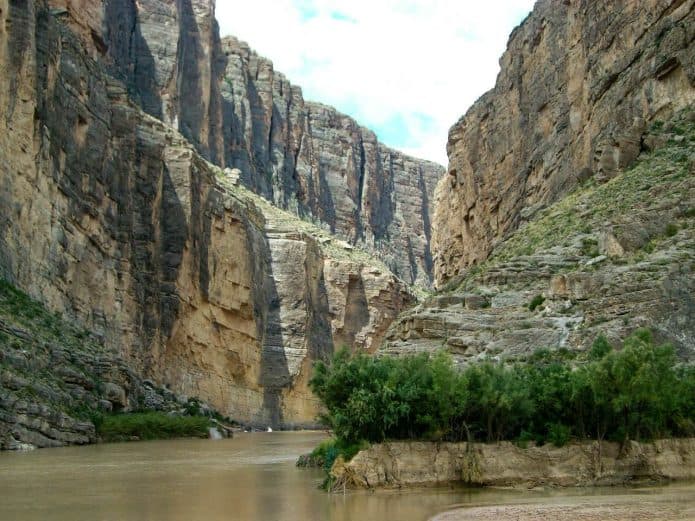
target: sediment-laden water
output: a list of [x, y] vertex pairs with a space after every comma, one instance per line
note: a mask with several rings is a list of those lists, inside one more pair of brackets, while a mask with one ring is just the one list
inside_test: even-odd
[[317, 488], [322, 478], [321, 470], [295, 468], [296, 457], [312, 449], [324, 436], [320, 433], [293, 432], [239, 434], [231, 440], [182, 440], [103, 445], [0, 454], [0, 519], [18, 521], [44, 520], [65, 521], [136, 521], [140, 520], [195, 521], [247, 520], [252, 521], [320, 521], [376, 520], [423, 521], [455, 504], [471, 505], [512, 504], [561, 495], [580, 503], [583, 494], [617, 494], [620, 490], [529, 492], [455, 488], [368, 492], [362, 491], [330, 495]]

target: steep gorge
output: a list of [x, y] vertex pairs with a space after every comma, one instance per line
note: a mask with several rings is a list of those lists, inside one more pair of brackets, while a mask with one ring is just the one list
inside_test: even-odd
[[[639, 326], [654, 328], [658, 340], [672, 341], [682, 359], [695, 359], [694, 257], [695, 27], [693, 0], [604, 3], [540, 1], [510, 39], [496, 87], [481, 98], [450, 131], [448, 176], [436, 165], [409, 158], [378, 143], [373, 133], [331, 108], [302, 100], [302, 92], [245, 44], [233, 38], [220, 39], [211, 0], [65, 0], [0, 2], [0, 275], [69, 320], [92, 332], [101, 368], [113, 366], [113, 384], [133, 391], [123, 402], [135, 402], [146, 377], [180, 395], [199, 397], [230, 417], [252, 424], [288, 427], [313, 425], [319, 405], [306, 386], [312, 363], [344, 345], [395, 355], [446, 348], [460, 365], [491, 357], [519, 358], [541, 347], [585, 350], [599, 333], [616, 343]], [[88, 425], [68, 422], [54, 410], [18, 398], [12, 363], [25, 364], [27, 354], [20, 350], [0, 360], [0, 442], [6, 446], [37, 437], [33, 424], [52, 445], [94, 438]], [[441, 291], [408, 312], [415, 299], [403, 280], [428, 286], [434, 272]], [[30, 336], [26, 325], [0, 316], [0, 330]], [[40, 339], [35, 341], [47, 354], [66, 350]], [[21, 430], [11, 427], [18, 417], [24, 418]], [[92, 354], [79, 367], [88, 370]]]

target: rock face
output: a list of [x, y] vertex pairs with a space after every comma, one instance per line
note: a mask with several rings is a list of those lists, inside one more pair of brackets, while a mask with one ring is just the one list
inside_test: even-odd
[[691, 0], [651, 0], [636, 2], [563, 2], [539, 0], [530, 16], [512, 33], [495, 88], [483, 96], [450, 131], [448, 149], [450, 163], [448, 174], [437, 187], [433, 245], [436, 279], [440, 285], [470, 265], [483, 261], [497, 244], [542, 208], [562, 197], [587, 178], [605, 181], [633, 162], [640, 153], [644, 132], [652, 121], [668, 119], [672, 113], [695, 102], [695, 3]]
[[393, 442], [376, 445], [359, 453], [347, 464], [334, 466], [332, 473], [348, 485], [367, 488], [446, 484], [458, 482], [483, 486], [518, 486], [528, 488], [536, 486], [573, 486], [620, 485], [633, 481], [676, 480], [689, 480], [695, 478], [695, 439], [681, 439], [659, 440], [652, 443], [627, 442], [624, 448], [613, 442], [594, 442], [576, 443], [560, 448], [546, 446], [522, 449], [509, 442], [485, 444], [411, 442]]
[[303, 101], [301, 89], [290, 84], [282, 74], [275, 72], [270, 61], [257, 55], [244, 43], [231, 37], [221, 41], [226, 63], [222, 84], [223, 126], [231, 129], [231, 136], [224, 139], [224, 155], [215, 162], [238, 168], [245, 173], [242, 182], [278, 205], [326, 224], [332, 232], [343, 237], [352, 244], [361, 244], [378, 254], [393, 272], [408, 282], [429, 286], [432, 280], [433, 268], [430, 250], [432, 200], [436, 183], [444, 174], [444, 169], [436, 164], [412, 158], [380, 144], [373, 132], [359, 125], [352, 119], [327, 106]]
[[433, 267], [430, 251], [432, 201], [435, 185], [445, 172], [442, 166], [406, 156], [380, 144], [372, 132], [330, 107], [304, 101], [301, 90], [273, 68], [272, 62], [256, 54], [246, 44], [231, 37], [220, 40], [212, 0], [183, 0], [175, 2], [156, 0], [116, 0], [77, 2], [69, 0], [50, 0], [51, 6], [66, 6], [70, 25], [97, 61], [125, 83], [129, 94], [146, 112], [181, 132], [204, 158], [219, 166], [241, 169], [241, 182], [253, 191], [297, 215], [317, 221], [352, 244], [360, 244], [379, 255], [394, 273], [408, 282], [428, 286], [432, 283]]
[[490, 258], [450, 283], [442, 292], [401, 315], [389, 331], [379, 352], [393, 355], [443, 349], [449, 351], [459, 365], [493, 357], [504, 359], [527, 356], [539, 348], [565, 348], [576, 354], [588, 348], [600, 333], [616, 346], [639, 327], [652, 328], [658, 340], [672, 343], [683, 360], [695, 360], [695, 291], [693, 274], [695, 264], [695, 114], [690, 108], [668, 120], [656, 123], [645, 134], [645, 152], [636, 165], [603, 184], [589, 183], [543, 211], [496, 247]]
[[[173, 8], [169, 2], [140, 2], [154, 10], [139, 12], [136, 24], [127, 2], [67, 2], [67, 9], [53, 3], [0, 1], [0, 208], [0, 274], [54, 310], [93, 332], [106, 349], [116, 351], [139, 377], [149, 377], [179, 394], [200, 397], [222, 413], [243, 422], [277, 427], [314, 424], [318, 405], [306, 387], [312, 360], [327, 356], [337, 344], [352, 344], [359, 348], [374, 349], [395, 315], [414, 300], [404, 283], [367, 254], [282, 211], [234, 183], [235, 175], [212, 165], [201, 156], [204, 132], [191, 134], [193, 143], [150, 113], [161, 105], [160, 118], [178, 119], [180, 128], [192, 128], [186, 110], [196, 108], [183, 92], [168, 100], [154, 85], [164, 77], [154, 67], [143, 73], [152, 54], [145, 53], [145, 35], [173, 30], [167, 16]], [[199, 29], [183, 24], [185, 38], [215, 33], [208, 2], [183, 2]], [[179, 42], [178, 53], [197, 64], [200, 54]], [[127, 67], [111, 53], [125, 52], [134, 65]], [[206, 85], [205, 66], [194, 80]], [[157, 90], [157, 104], [146, 92]]]

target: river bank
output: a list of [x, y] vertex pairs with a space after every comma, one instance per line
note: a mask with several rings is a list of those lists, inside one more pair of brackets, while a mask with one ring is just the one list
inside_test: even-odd
[[431, 521], [538, 521], [562, 519], [571, 519], [575, 521], [600, 521], [608, 518], [614, 521], [632, 521], [638, 519], [658, 519], [662, 521], [695, 521], [695, 497], [691, 484], [683, 486], [673, 485], [665, 489], [642, 488], [631, 490], [626, 493], [622, 488], [616, 495], [606, 496], [593, 496], [563, 497], [541, 503], [521, 503], [513, 505], [497, 505], [461, 506], [435, 516]]
[[549, 445], [522, 448], [510, 442], [491, 444], [473, 443], [391, 442], [374, 445], [360, 452], [348, 464], [338, 460], [331, 471], [337, 487], [354, 488], [394, 488], [462, 483], [473, 486], [534, 488], [539, 487], [563, 487], [610, 486], [632, 483], [695, 480], [695, 438], [659, 440], [647, 443], [629, 442], [622, 444], [611, 442], [575, 442], [559, 448]]

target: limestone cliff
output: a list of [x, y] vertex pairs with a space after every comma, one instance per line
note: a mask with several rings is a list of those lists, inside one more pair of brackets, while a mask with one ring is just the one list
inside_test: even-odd
[[[305, 386], [312, 360], [325, 356], [342, 343], [373, 350], [392, 319], [413, 300], [405, 284], [367, 254], [274, 207], [235, 183], [234, 175], [207, 162], [197, 150], [213, 158], [193, 133], [193, 144], [165, 122], [169, 113], [185, 129], [185, 109], [176, 115], [158, 99], [161, 120], [143, 111], [156, 112], [145, 87], [130, 83], [160, 81], [154, 69], [140, 73], [148, 55], [140, 45], [147, 32], [168, 31], [170, 2], [139, 2], [157, 8], [150, 18], [138, 11], [139, 20], [151, 20], [151, 25], [131, 24], [126, 2], [79, 2], [57, 3], [0, 1], [0, 274], [54, 310], [92, 331], [103, 348], [117, 352], [140, 377], [148, 377], [180, 394], [200, 397], [225, 414], [244, 422], [276, 426], [313, 425], [318, 406]], [[117, 25], [134, 40], [121, 48], [134, 58], [131, 67], [109, 55], [123, 42], [111, 32], [98, 30], [105, 23]], [[210, 2], [186, 2], [199, 23], [185, 31], [202, 33], [199, 15]], [[180, 107], [194, 108], [189, 99], [179, 93]], [[213, 36], [214, 19], [207, 18]], [[194, 53], [185, 60], [201, 58]]]
[[180, 131], [204, 158], [219, 166], [241, 169], [241, 182], [256, 193], [302, 217], [314, 219], [353, 244], [360, 244], [379, 255], [396, 274], [410, 283], [430, 286], [434, 274], [430, 250], [432, 200], [435, 186], [445, 171], [440, 165], [408, 157], [379, 143], [374, 133], [330, 107], [304, 101], [301, 89], [291, 84], [281, 73], [275, 71], [271, 61], [254, 53], [247, 44], [230, 37], [221, 40], [211, 0], [162, 1], [158, 0], [115, 0], [97, 1], [49, 0], [52, 6], [64, 8], [70, 24], [95, 59], [126, 84], [130, 96], [148, 113]]
[[438, 184], [433, 244], [436, 278], [440, 285], [472, 264], [484, 261], [496, 245], [545, 206], [569, 193], [580, 181], [593, 178], [602, 183], [633, 162], [642, 149], [644, 132], [653, 121], [666, 120], [677, 111], [695, 102], [695, 3], [691, 0], [656, 0], [605, 2], [539, 0], [531, 14], [511, 35], [495, 88], [483, 96], [450, 131], [448, 147], [449, 161], [448, 175]]
[[396, 274], [408, 282], [427, 286], [431, 285], [433, 270], [430, 248], [432, 203], [435, 185], [444, 174], [444, 169], [437, 164], [412, 158], [382, 145], [372, 131], [360, 126], [351, 118], [327, 106], [304, 101], [300, 90], [275, 71], [271, 62], [257, 55], [245, 43], [227, 37], [221, 44], [227, 62], [222, 87], [224, 128], [231, 126], [231, 138], [225, 138], [224, 157], [216, 162], [239, 168], [248, 174], [244, 183], [282, 207], [318, 220], [353, 244], [360, 244], [377, 253]]

